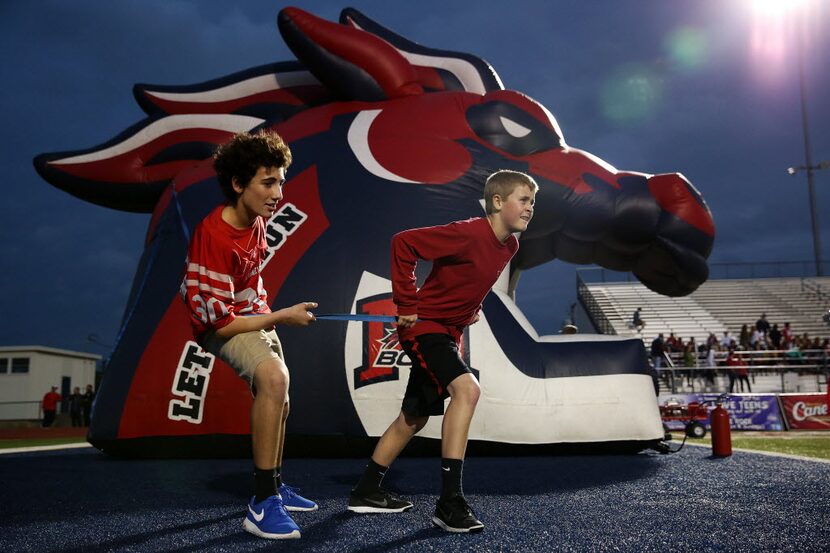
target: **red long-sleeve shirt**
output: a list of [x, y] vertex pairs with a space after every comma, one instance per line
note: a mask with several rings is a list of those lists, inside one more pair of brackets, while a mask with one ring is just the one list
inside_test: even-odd
[[[486, 218], [476, 218], [440, 226], [412, 229], [397, 234], [392, 238], [391, 253], [391, 271], [394, 301], [400, 315], [418, 314], [419, 321], [413, 327], [399, 330], [400, 340], [409, 340], [418, 335], [429, 333], [448, 333], [458, 339], [464, 327], [470, 323], [478, 312], [485, 297], [518, 249], [518, 240], [511, 235], [505, 243], [499, 241]], [[418, 260], [433, 261], [432, 269], [421, 289], [416, 288], [415, 266]]]

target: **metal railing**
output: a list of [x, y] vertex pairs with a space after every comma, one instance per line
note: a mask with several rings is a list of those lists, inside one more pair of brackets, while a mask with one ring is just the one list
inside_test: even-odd
[[[705, 391], [734, 391], [727, 388], [740, 387], [742, 391], [745, 385], [757, 392], [822, 392], [827, 390], [827, 384], [830, 373], [830, 356], [823, 350], [765, 350], [740, 352], [739, 357], [740, 365], [724, 365], [728, 352], [716, 352], [714, 365], [710, 364], [706, 355], [695, 353], [694, 364], [690, 365], [683, 352], [665, 353], [666, 358], [670, 361], [667, 367], [660, 369], [660, 376], [663, 384], [673, 393]], [[741, 382], [740, 375], [745, 371], [747, 381]]]
[[806, 278], [801, 278], [801, 294], [806, 295], [815, 296], [819, 302], [823, 302], [827, 299], [830, 299], [830, 291], [825, 288], [819, 283], [813, 280]]
[[577, 274], [577, 298], [597, 331], [603, 334], [615, 335], [616, 332], [603, 310], [599, 305], [586, 285], [580, 277], [579, 271]]

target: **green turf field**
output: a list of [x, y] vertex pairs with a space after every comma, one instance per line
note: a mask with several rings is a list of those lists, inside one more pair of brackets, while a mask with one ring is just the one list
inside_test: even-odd
[[66, 444], [85, 443], [86, 439], [83, 437], [64, 437], [62, 438], [25, 439], [0, 439], [0, 450], [5, 449], [14, 448], [31, 447]]
[[[830, 432], [811, 432], [807, 433], [797, 432], [731, 432], [732, 448], [788, 454], [830, 460]], [[711, 446], [711, 434], [707, 433], [703, 439], [697, 439], [689, 438], [687, 443]], [[675, 442], [682, 439], [682, 433], [674, 430], [673, 434]]]

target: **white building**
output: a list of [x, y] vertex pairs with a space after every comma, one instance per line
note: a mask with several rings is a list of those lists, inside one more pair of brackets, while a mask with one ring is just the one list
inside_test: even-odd
[[41, 417], [40, 404], [43, 397], [54, 385], [65, 399], [75, 387], [80, 387], [82, 394], [88, 384], [95, 386], [96, 363], [101, 359], [100, 355], [41, 346], [9, 346], [0, 348], [0, 420], [33, 420]]

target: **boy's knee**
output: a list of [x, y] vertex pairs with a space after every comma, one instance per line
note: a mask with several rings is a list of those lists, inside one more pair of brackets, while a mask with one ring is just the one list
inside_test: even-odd
[[477, 380], [471, 375], [465, 375], [453, 381], [450, 385], [449, 390], [452, 400], [462, 401], [470, 405], [476, 405], [480, 397], [481, 393], [480, 386]]
[[414, 434], [421, 430], [427, 423], [429, 418], [428, 416], [412, 416], [402, 412], [400, 419], [404, 426], [405, 425], [410, 432]]
[[289, 385], [289, 375], [287, 369], [283, 363], [272, 359], [261, 363], [256, 370], [255, 377], [255, 381], [258, 394], [265, 394], [269, 396], [274, 396], [277, 400], [285, 402]]

